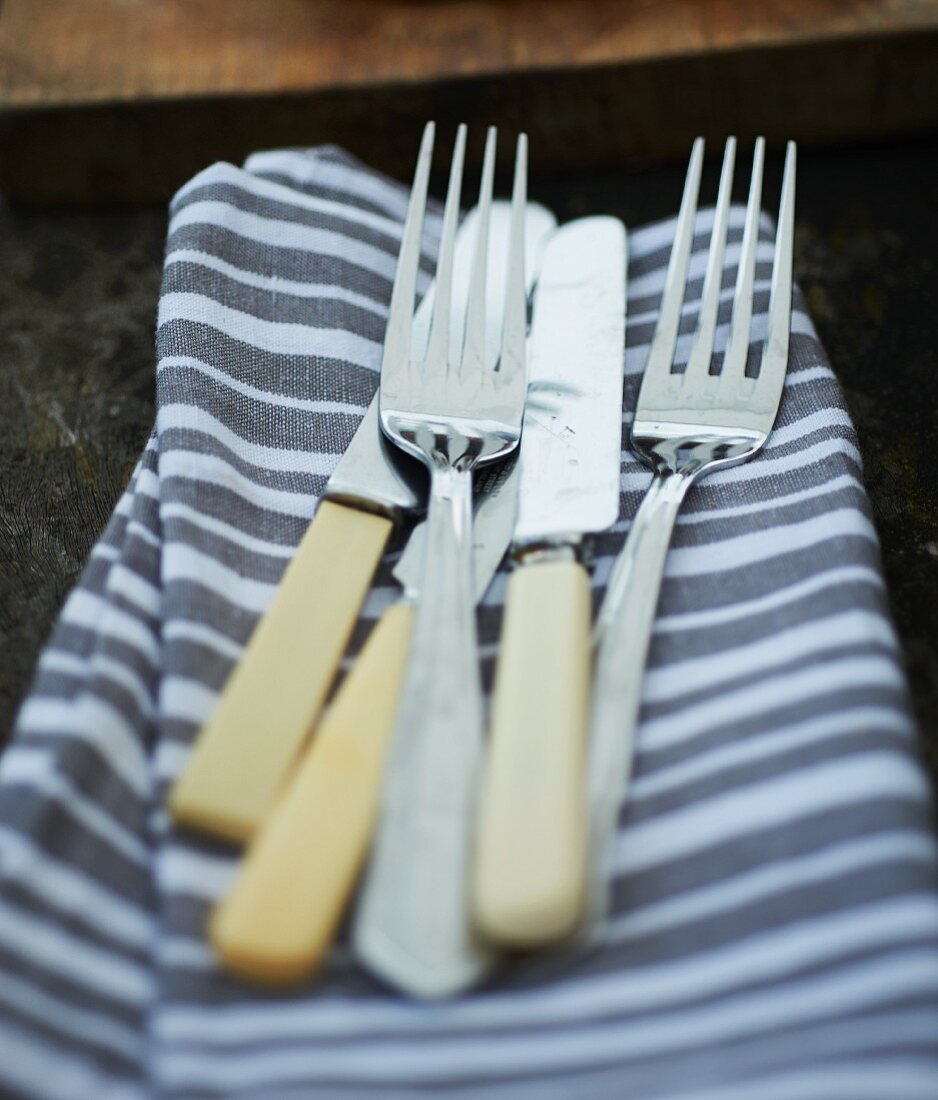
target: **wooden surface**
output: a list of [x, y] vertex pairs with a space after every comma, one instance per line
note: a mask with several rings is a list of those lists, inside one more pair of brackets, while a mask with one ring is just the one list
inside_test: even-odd
[[544, 69], [567, 70], [660, 58], [701, 56], [720, 51], [912, 32], [938, 25], [938, 4], [931, 0], [575, 0], [109, 0], [6, 0], [0, 28], [3, 54], [0, 99], [9, 106], [22, 106], [301, 92], [317, 89], [352, 88]]
[[796, 136], [802, 143], [938, 127], [938, 100], [933, 89], [938, 59], [938, 0], [448, 0], [7, 0], [0, 10], [0, 191], [34, 200], [159, 198], [213, 159], [240, 160], [255, 147], [341, 142], [394, 174], [407, 174], [422, 120], [489, 122], [531, 133], [534, 174], [576, 161], [583, 166], [682, 154], [696, 133], [719, 138], [732, 129], [744, 140], [761, 131], [774, 141]]

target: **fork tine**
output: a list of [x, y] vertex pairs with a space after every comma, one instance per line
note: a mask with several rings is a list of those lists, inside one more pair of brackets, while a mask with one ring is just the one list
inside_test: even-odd
[[517, 141], [512, 201], [508, 261], [499, 370], [504, 379], [515, 377], [519, 371], [524, 377], [525, 365], [526, 310], [525, 246], [524, 235], [527, 195], [527, 136], [522, 132]]
[[444, 212], [441, 242], [436, 271], [436, 287], [427, 357], [430, 362], [442, 362], [449, 365], [449, 350], [453, 265], [457, 224], [460, 202], [467, 127], [462, 123], [458, 128], [453, 155]]
[[704, 142], [701, 137], [694, 141], [688, 165], [684, 189], [673, 242], [658, 319], [645, 370], [645, 377], [670, 374], [674, 355], [692, 243], [703, 160]]
[[382, 363], [382, 377], [386, 377], [386, 371], [406, 366], [410, 355], [412, 324], [423, 227], [435, 131], [434, 123], [429, 121], [424, 129], [402, 237], [396, 273], [392, 290]]
[[741, 377], [745, 372], [749, 345], [754, 279], [764, 159], [764, 139], [760, 137], [755, 144], [749, 193], [744, 230], [734, 295], [731, 328], [722, 369], [722, 376], [727, 380]]
[[699, 378], [708, 374], [712, 357], [722, 278], [729, 208], [732, 189], [736, 141], [731, 136], [726, 143], [706, 269], [702, 292], [697, 330], [686, 369], [685, 379]]
[[496, 141], [496, 127], [489, 127], [486, 140], [478, 206], [478, 226], [468, 298], [464, 348], [460, 369], [461, 373], [470, 374], [483, 369], [485, 362], [486, 285], [487, 281], [489, 228], [494, 176], [494, 168]]
[[779, 213], [768, 313], [768, 321], [765, 344], [758, 379], [759, 388], [770, 386], [780, 392], [783, 384], [788, 362], [789, 338], [791, 318], [796, 152], [796, 144], [790, 141], [787, 146]]

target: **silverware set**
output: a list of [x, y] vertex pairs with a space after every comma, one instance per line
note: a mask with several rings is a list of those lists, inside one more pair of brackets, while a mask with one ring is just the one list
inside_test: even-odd
[[[466, 129], [456, 133], [434, 283], [415, 312], [434, 136], [430, 123], [421, 144], [390, 305], [378, 394], [329, 482], [316, 516], [169, 797], [170, 810], [179, 824], [248, 846], [231, 891], [214, 912], [209, 935], [225, 966], [244, 976], [273, 984], [305, 978], [321, 964], [360, 882], [351, 928], [352, 951], [368, 969], [402, 992], [427, 999], [452, 995], [477, 985], [507, 953], [602, 940], [619, 818], [627, 792], [648, 644], [675, 519], [696, 478], [753, 457], [766, 443], [776, 417], [788, 364], [796, 147], [787, 148], [764, 338], [751, 331], [765, 143], [756, 142], [726, 350], [715, 354], [735, 156], [735, 140], [727, 141], [695, 331], [685, 363], [678, 351], [703, 163], [703, 141], [694, 143], [654, 336], [629, 434], [629, 446], [654, 475], [615, 563], [592, 631], [589, 574], [591, 540], [619, 519], [627, 260], [625, 228], [613, 217], [584, 218], [557, 229], [551, 213], [526, 200], [527, 143], [518, 139], [511, 203], [494, 201], [496, 132], [487, 134], [478, 205], [459, 226]], [[384, 613], [324, 714], [320, 713], [392, 529], [425, 509], [393, 570], [404, 596]], [[479, 669], [475, 611], [507, 549], [511, 563], [488, 733]]]

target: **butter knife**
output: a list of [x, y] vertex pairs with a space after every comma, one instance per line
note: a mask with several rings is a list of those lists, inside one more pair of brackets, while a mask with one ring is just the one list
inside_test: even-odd
[[590, 217], [563, 226], [550, 239], [541, 258], [529, 349], [530, 377], [519, 465], [519, 517], [512, 544], [514, 569], [509, 582], [494, 692], [490, 738], [482, 790], [475, 865], [474, 912], [477, 929], [488, 941], [507, 947], [532, 949], [574, 933], [585, 905], [587, 854], [585, 765], [590, 669], [590, 590], [583, 558], [590, 536], [611, 526], [618, 516], [622, 418], [627, 249], [624, 225], [613, 217]]

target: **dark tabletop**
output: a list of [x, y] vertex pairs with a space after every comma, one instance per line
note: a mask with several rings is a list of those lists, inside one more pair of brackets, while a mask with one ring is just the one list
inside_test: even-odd
[[[96, 209], [0, 208], [0, 709], [0, 744], [6, 737], [54, 618], [127, 480], [151, 427], [154, 410], [153, 332], [166, 218], [163, 206]], [[938, 776], [938, 479], [930, 462], [938, 433], [938, 139], [914, 139], [882, 145], [800, 150], [797, 201], [796, 274], [841, 383], [860, 436], [867, 485], [882, 546], [887, 581], [925, 749]], [[611, 171], [590, 177], [532, 178], [531, 195], [552, 207], [561, 219], [599, 212], [618, 214], [631, 226], [672, 214], [680, 201], [684, 164]], [[768, 164], [766, 194], [777, 196], [780, 166], [777, 159]], [[710, 163], [707, 195], [715, 193], [718, 164]]]

